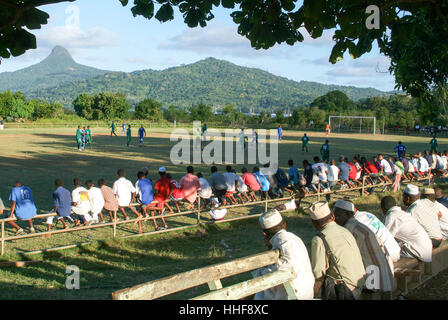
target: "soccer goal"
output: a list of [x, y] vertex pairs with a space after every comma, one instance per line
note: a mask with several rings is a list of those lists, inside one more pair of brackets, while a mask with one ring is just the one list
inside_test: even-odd
[[376, 132], [376, 117], [356, 116], [329, 116], [328, 123], [329, 123], [331, 132], [338, 133], [373, 133], [374, 136]]

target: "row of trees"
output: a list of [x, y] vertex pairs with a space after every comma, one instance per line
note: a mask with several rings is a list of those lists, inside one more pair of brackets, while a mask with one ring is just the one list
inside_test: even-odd
[[[382, 97], [372, 97], [355, 102], [351, 100], [342, 91], [332, 91], [317, 98], [307, 106], [294, 109], [290, 118], [285, 116], [283, 110], [277, 111], [274, 118], [270, 113], [263, 111], [256, 115], [249, 115], [242, 113], [233, 103], [217, 108], [220, 112], [214, 113], [212, 107], [203, 103], [199, 103], [187, 109], [180, 108], [174, 105], [164, 106], [161, 102], [148, 98], [136, 104], [134, 110], [123, 94], [119, 93], [104, 92], [93, 95], [82, 93], [73, 102], [74, 112], [79, 116], [88, 120], [134, 119], [149, 120], [154, 122], [175, 121], [184, 123], [196, 120], [204, 122], [217, 122], [230, 126], [252, 126], [256, 125], [267, 126], [280, 124], [300, 128], [306, 127], [312, 119], [316, 127], [324, 127], [330, 115], [343, 115], [376, 116], [378, 121], [385, 120], [385, 126], [412, 127], [417, 123], [425, 124], [446, 125], [446, 123], [420, 122], [419, 106], [416, 99], [403, 95], [394, 95]], [[27, 101], [25, 96], [21, 92], [13, 93], [8, 91], [0, 95], [0, 116], [4, 117], [33, 119], [57, 117], [63, 113], [62, 105], [56, 103], [51, 104], [43, 100], [33, 99]]]
[[52, 118], [57, 117], [63, 113], [63, 106], [59, 103], [52, 103], [39, 99], [33, 99], [27, 100], [24, 94], [20, 92], [13, 93], [9, 91], [0, 93], [0, 118], [25, 119], [31, 119], [35, 120], [43, 118]]

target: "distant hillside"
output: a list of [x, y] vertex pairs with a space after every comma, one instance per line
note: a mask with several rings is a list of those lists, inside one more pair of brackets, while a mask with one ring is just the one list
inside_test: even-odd
[[13, 72], [6, 72], [0, 73], [0, 93], [7, 90], [16, 91], [21, 91], [27, 95], [33, 90], [54, 87], [60, 85], [69, 83], [73, 81], [82, 80], [100, 75], [108, 72], [76, 63], [66, 49], [60, 46], [55, 46], [48, 57], [39, 63], [23, 69]]
[[341, 90], [355, 101], [367, 97], [385, 95], [389, 94], [372, 88], [360, 88], [344, 86], [330, 85], [304, 81], [298, 82], [274, 75], [258, 69], [242, 67], [228, 62], [210, 58], [188, 65], [170, 68], [162, 71], [147, 70], [128, 73], [114, 72], [88, 79], [37, 91], [31, 93], [32, 96], [60, 102], [69, 106], [79, 93], [85, 92], [91, 94], [103, 91], [123, 92], [132, 104], [149, 97], [160, 101], [167, 105], [173, 104], [180, 107], [187, 108], [194, 104], [201, 102], [215, 106], [233, 103], [243, 110], [255, 110], [296, 108], [312, 102], [315, 98], [333, 90]]
[[316, 98], [332, 90], [340, 90], [348, 95], [354, 101], [367, 97], [387, 95], [388, 93], [371, 88], [362, 88], [322, 84], [305, 81], [298, 82], [274, 75], [259, 69], [242, 67], [226, 61], [209, 58], [192, 64], [175, 67], [160, 71], [150, 70], [137, 71], [130, 73], [105, 71], [77, 64], [64, 47], [56, 46], [48, 57], [36, 65], [14, 72], [0, 73], [0, 92], [7, 90], [24, 92], [28, 98], [41, 98], [53, 102], [60, 102], [69, 108], [77, 95], [84, 92], [94, 94], [103, 91], [122, 92], [132, 104], [136, 103], [148, 97], [161, 101], [166, 106], [173, 104], [184, 109], [200, 102], [215, 106], [233, 103], [244, 111], [252, 111], [290, 109], [303, 106], [311, 102]]

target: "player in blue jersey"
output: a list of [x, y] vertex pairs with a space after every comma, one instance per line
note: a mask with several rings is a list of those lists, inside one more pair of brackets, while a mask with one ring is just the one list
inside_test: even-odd
[[140, 144], [140, 146], [143, 146], [144, 141], [143, 140], [144, 136], [146, 136], [146, 130], [145, 130], [143, 125], [142, 124], [138, 131], [139, 140]]
[[401, 159], [406, 150], [406, 147], [401, 143], [403, 142], [399, 141], [397, 146], [395, 146], [394, 150], [396, 153], [398, 158]]

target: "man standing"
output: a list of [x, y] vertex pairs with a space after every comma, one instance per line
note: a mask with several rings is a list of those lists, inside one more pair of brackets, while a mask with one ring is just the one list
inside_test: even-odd
[[329, 123], [326, 123], [326, 129], [325, 127], [326, 132], [326, 136], [329, 136], [330, 132], [330, 127]]
[[[33, 226], [32, 219], [37, 213], [37, 209], [34, 203], [32, 192], [30, 188], [22, 185], [21, 181], [16, 181], [11, 191], [9, 198], [11, 202], [11, 206], [10, 215], [6, 218], [12, 218], [14, 213], [18, 220], [24, 220], [28, 221], [30, 229], [30, 233], [35, 233], [35, 230]], [[7, 223], [16, 229], [16, 236], [24, 233], [23, 229], [18, 226], [14, 221], [7, 221]]]
[[302, 138], [302, 152], [305, 151], [305, 148], [307, 153], [308, 151], [308, 145], [307, 147], [309, 139], [309, 138], [305, 132], [304, 135]]
[[397, 241], [401, 249], [400, 254], [401, 257], [416, 258], [424, 262], [432, 262], [432, 243], [428, 235], [421, 225], [407, 212], [403, 211], [397, 204], [395, 199], [391, 196], [382, 197], [381, 204], [381, 209], [385, 217], [384, 224]]
[[87, 131], [85, 126], [84, 126], [81, 132], [82, 138], [82, 150], [84, 151], [86, 147], [87, 139], [86, 141], [87, 137], [86, 138], [87, 134]]
[[128, 125], [128, 130], [127, 128], [126, 135], [127, 142], [126, 144], [128, 148], [130, 146], [131, 138], [131, 125]]
[[[313, 299], [314, 276], [312, 270], [310, 261], [307, 250], [302, 240], [291, 232], [286, 231], [286, 223], [279, 212], [273, 209], [261, 215], [259, 219], [263, 234], [265, 243], [268, 248], [273, 250], [279, 249], [281, 253], [277, 263], [257, 270], [252, 273], [255, 277], [279, 270], [286, 270], [293, 268], [297, 276], [292, 281], [292, 286], [299, 300], [309, 300]], [[283, 285], [279, 285], [256, 294], [254, 300], [285, 300], [289, 298]]]
[[279, 125], [278, 130], [278, 140], [281, 141], [282, 139], [282, 134], [283, 130], [281, 125]]
[[206, 142], [204, 141], [206, 141], [207, 127], [206, 123], [205, 122], [201, 129], [202, 139], [202, 141]]
[[[313, 225], [320, 233], [313, 237], [311, 245], [311, 258], [313, 273], [315, 277], [314, 294], [316, 297], [322, 287], [321, 297], [328, 300], [330, 294], [323, 285], [325, 281], [330, 281], [334, 279], [342, 280], [351, 291], [355, 299], [359, 299], [363, 287], [365, 282], [365, 270], [361, 254], [356, 241], [352, 234], [346, 229], [335, 223], [335, 218], [329, 207], [327, 202], [322, 201], [318, 202], [314, 202], [309, 209]], [[327, 245], [323, 244], [325, 240]], [[332, 260], [331, 256], [335, 257]]]
[[428, 234], [431, 239], [434, 248], [436, 248], [441, 244], [442, 238], [442, 234], [439, 222], [439, 211], [431, 201], [427, 199], [420, 199], [420, 194], [419, 189], [416, 185], [408, 184], [404, 190], [403, 195], [403, 204], [407, 207], [407, 211], [412, 215]]
[[328, 163], [330, 159], [329, 154], [330, 154], [330, 150], [329, 143], [328, 139], [324, 141], [326, 142], [321, 146], [320, 152], [322, 157], [322, 160], [327, 162]]
[[139, 140], [140, 146], [143, 146], [144, 140], [143, 142], [144, 136], [146, 136], [146, 130], [145, 130], [143, 125], [142, 124], [138, 131]]
[[92, 137], [92, 132], [89, 125], [88, 127], [87, 125], [86, 134], [86, 144], [88, 144], [91, 149], [91, 144], [93, 140]]
[[112, 123], [110, 127], [111, 128], [111, 132], [110, 136], [114, 135], [117, 136], [116, 131], [115, 133], [116, 127], [116, 126], [114, 122], [112, 120]]
[[406, 150], [406, 147], [403, 145], [401, 141], [399, 141], [397, 146], [394, 147], [394, 151], [396, 152], [397, 156], [401, 161], [402, 157], [402, 155], [403, 157]]
[[127, 134], [126, 133], [126, 124], [123, 120], [122, 127], [123, 135]]
[[79, 124], [76, 132], [76, 139], [78, 150], [79, 151], [81, 151], [82, 141], [82, 132], [81, 127]]
[[437, 153], [438, 143], [436, 137], [436, 135], [434, 135], [432, 140], [431, 140], [429, 144], [430, 144], [430, 148], [431, 152], [434, 151], [436, 151]]

